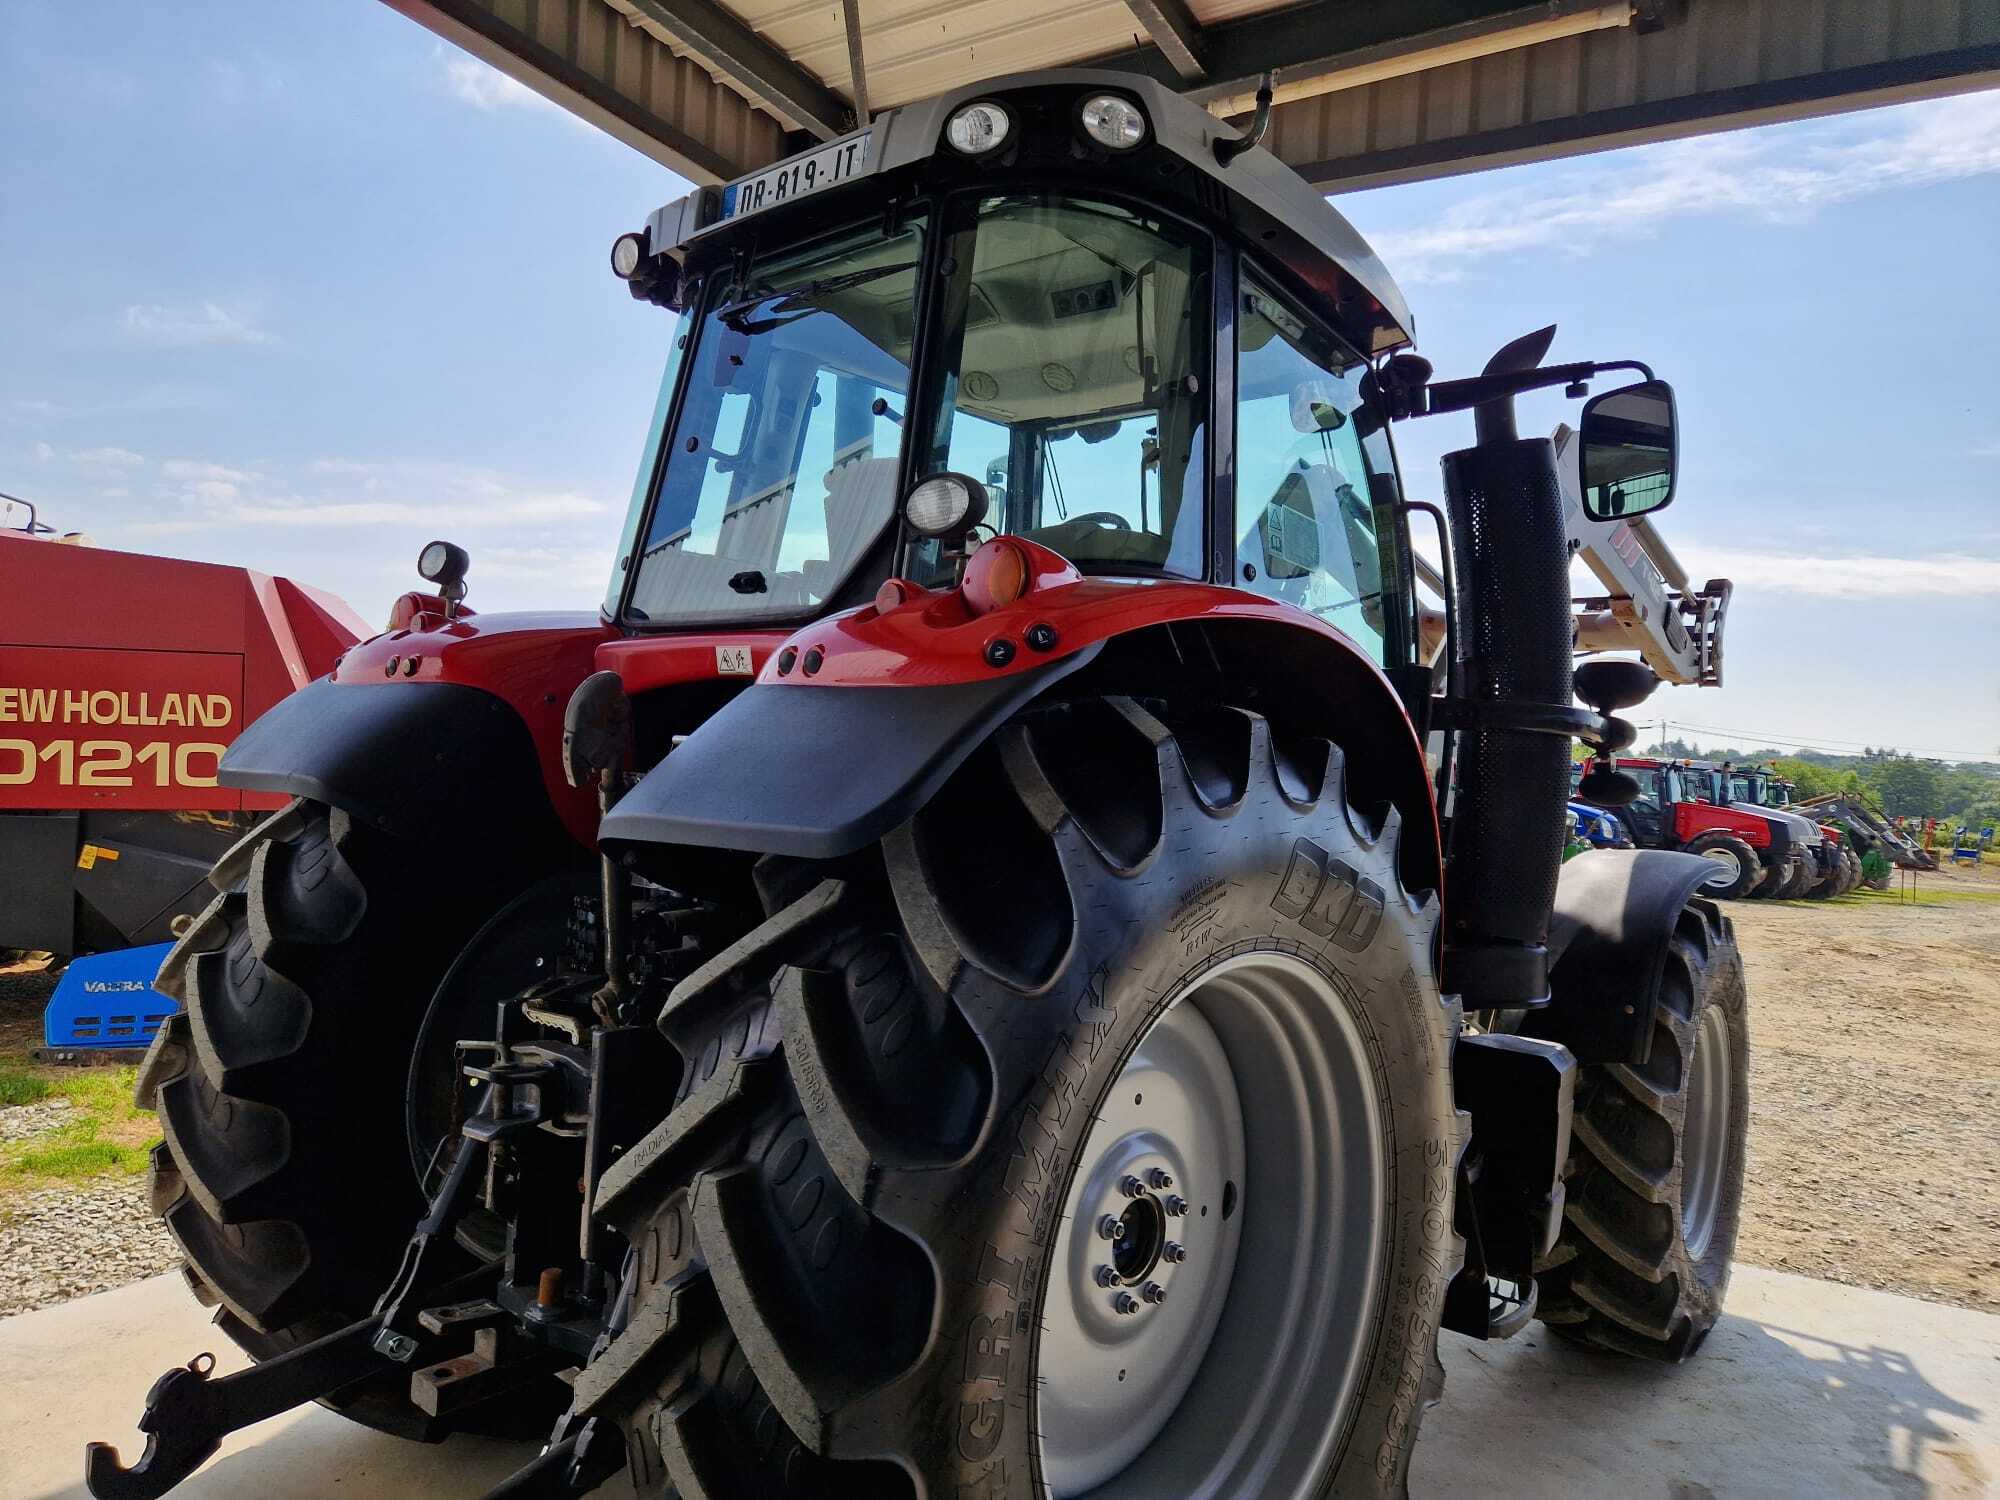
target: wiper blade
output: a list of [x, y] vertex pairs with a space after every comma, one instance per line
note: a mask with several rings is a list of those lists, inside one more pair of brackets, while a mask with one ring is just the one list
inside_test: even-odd
[[751, 308], [771, 301], [773, 314], [813, 310], [814, 299], [869, 283], [887, 276], [917, 269], [916, 260], [883, 266], [867, 268], [820, 279], [782, 293], [764, 292], [752, 294], [726, 306], [718, 313], [726, 320], [737, 320]]

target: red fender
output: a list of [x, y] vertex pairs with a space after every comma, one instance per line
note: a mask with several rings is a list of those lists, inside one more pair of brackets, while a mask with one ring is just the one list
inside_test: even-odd
[[[1441, 882], [1441, 843], [1424, 751], [1399, 694], [1372, 659], [1345, 633], [1300, 609], [1244, 591], [1191, 582], [1086, 578], [1059, 554], [1023, 538], [1007, 537], [985, 544], [969, 563], [962, 588], [934, 592], [897, 579], [885, 584], [875, 604], [815, 622], [795, 632], [764, 660], [756, 683], [789, 690], [945, 686], [1022, 674], [1099, 643], [1166, 625], [1201, 623], [1219, 640], [1239, 646], [1226, 664], [1229, 678], [1250, 690], [1313, 706], [1312, 718], [1353, 752], [1364, 749], [1384, 773], [1389, 795], [1428, 842], [1424, 857], [1405, 873], [1436, 888]], [[1017, 599], [993, 608], [978, 608], [1016, 564], [1005, 552], [1015, 552], [1027, 580]]]

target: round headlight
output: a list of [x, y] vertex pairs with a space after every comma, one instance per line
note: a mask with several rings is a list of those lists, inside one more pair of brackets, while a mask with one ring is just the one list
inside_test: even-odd
[[924, 480], [911, 490], [905, 502], [904, 514], [912, 529], [925, 536], [935, 537], [961, 532], [983, 519], [987, 502], [985, 488], [975, 480], [960, 474], [946, 473]]
[[1107, 94], [1090, 97], [1081, 108], [1080, 121], [1086, 134], [1103, 146], [1116, 150], [1128, 149], [1141, 143], [1146, 135], [1146, 120], [1138, 106], [1123, 96]]
[[451, 587], [462, 581], [469, 569], [469, 556], [463, 548], [444, 540], [435, 540], [426, 545], [420, 552], [416, 570], [426, 581]]
[[1011, 133], [1011, 119], [1003, 108], [992, 102], [978, 102], [961, 108], [949, 117], [946, 131], [947, 139], [953, 148], [966, 155], [978, 155], [993, 151], [1005, 143]]
[[615, 275], [621, 279], [629, 280], [635, 275], [641, 264], [645, 250], [645, 240], [643, 235], [638, 233], [627, 233], [619, 236], [614, 242], [611, 253], [611, 263]]

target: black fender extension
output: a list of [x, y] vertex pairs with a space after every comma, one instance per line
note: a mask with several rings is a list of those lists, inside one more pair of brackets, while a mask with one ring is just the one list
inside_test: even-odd
[[1550, 926], [1550, 998], [1548, 1006], [1528, 1011], [1520, 1030], [1524, 1036], [1560, 1034], [1580, 1062], [1643, 1064], [1648, 1058], [1668, 946], [1684, 907], [1715, 869], [1701, 856], [1666, 850], [1606, 850], [1581, 853], [1562, 866]]
[[603, 819], [599, 836], [606, 848], [670, 845], [826, 860], [854, 853], [913, 816], [994, 730], [1045, 690], [1094, 659], [1102, 645], [1095, 643], [1067, 657], [993, 678], [933, 686], [861, 686], [757, 685], [739, 694], [642, 778]]
[[322, 677], [279, 702], [245, 728], [223, 757], [218, 780], [226, 786], [306, 798], [342, 809], [391, 835], [420, 842], [438, 841], [440, 855], [448, 862], [489, 851], [532, 861], [576, 856], [577, 846], [555, 815], [529, 728], [510, 704], [479, 687], [428, 681], [342, 686]]

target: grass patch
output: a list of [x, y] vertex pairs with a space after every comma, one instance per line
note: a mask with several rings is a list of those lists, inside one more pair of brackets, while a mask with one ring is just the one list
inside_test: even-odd
[[0, 1067], [0, 1107], [19, 1106], [39, 1102], [49, 1096], [51, 1089], [46, 1079], [34, 1073], [18, 1068]]
[[0, 1107], [57, 1098], [66, 1099], [72, 1107], [60, 1127], [30, 1139], [0, 1144], [0, 1197], [40, 1187], [81, 1184], [94, 1179], [132, 1176], [144, 1170], [150, 1145], [159, 1133], [154, 1117], [137, 1109], [131, 1101], [137, 1066], [110, 1068], [28, 1070], [16, 1068], [0, 1069]]
[[72, 1182], [107, 1175], [133, 1175], [145, 1168], [147, 1148], [97, 1140], [80, 1140], [46, 1144], [42, 1142], [22, 1143], [27, 1147], [9, 1165], [9, 1170], [18, 1176]]
[[1926, 906], [1969, 903], [2000, 903], [2000, 887], [1956, 886], [1918, 875], [1911, 897], [1904, 897], [1896, 884], [1883, 891], [1867, 890], [1854, 892], [1878, 903]]

